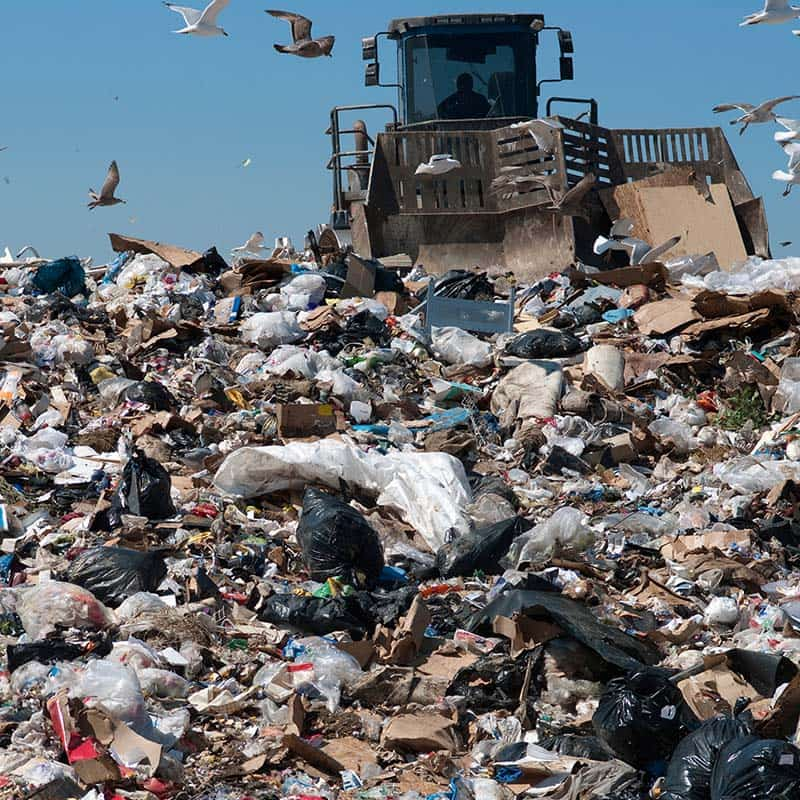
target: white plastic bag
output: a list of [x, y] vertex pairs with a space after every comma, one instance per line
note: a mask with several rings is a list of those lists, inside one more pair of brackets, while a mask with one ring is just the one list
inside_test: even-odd
[[471, 366], [478, 368], [488, 367], [493, 363], [492, 346], [460, 328], [448, 327], [444, 328], [433, 328], [432, 335], [432, 344], [435, 355], [449, 364]]
[[32, 640], [42, 639], [55, 630], [56, 626], [86, 629], [103, 629], [114, 623], [114, 614], [87, 590], [73, 584], [54, 581], [47, 581], [28, 588], [20, 588], [17, 606], [17, 612], [28, 635]]
[[509, 558], [518, 568], [522, 565], [544, 563], [559, 552], [581, 553], [595, 543], [596, 533], [588, 526], [589, 518], [578, 509], [571, 507], [561, 507], [550, 518], [516, 540], [509, 554]]
[[323, 301], [327, 286], [325, 280], [321, 275], [313, 273], [305, 273], [298, 276], [280, 290], [285, 300], [289, 311], [303, 311], [311, 307], [317, 306]]
[[123, 721], [137, 732], [141, 734], [152, 729], [152, 723], [147, 713], [144, 699], [138, 679], [134, 671], [128, 667], [103, 660], [94, 660], [89, 662], [77, 684], [70, 692], [70, 696], [82, 698], [88, 706], [99, 706], [115, 719]]
[[385, 456], [375, 451], [365, 452], [344, 441], [322, 440], [314, 443], [296, 442], [282, 447], [242, 448], [229, 455], [221, 465], [214, 479], [217, 488], [229, 494], [249, 498], [293, 488], [302, 489], [309, 484], [319, 484], [338, 489], [341, 480], [377, 495], [377, 504], [398, 509], [406, 522], [418, 531], [435, 553], [443, 544], [450, 530], [462, 534], [471, 530], [466, 508], [471, 502], [471, 492], [462, 463], [450, 455], [439, 453], [392, 452]]
[[269, 351], [280, 345], [297, 342], [305, 336], [305, 332], [300, 328], [297, 322], [296, 314], [284, 311], [260, 313], [246, 319], [241, 326], [241, 334], [243, 341], [255, 344], [261, 349]]

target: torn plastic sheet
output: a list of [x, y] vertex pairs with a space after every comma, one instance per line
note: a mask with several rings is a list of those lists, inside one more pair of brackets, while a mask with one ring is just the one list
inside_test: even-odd
[[239, 449], [225, 459], [213, 481], [217, 488], [232, 495], [252, 498], [288, 489], [301, 489], [313, 483], [339, 489], [342, 481], [377, 496], [377, 505], [398, 509], [405, 521], [421, 534], [434, 553], [445, 543], [449, 533], [464, 534], [470, 530], [470, 522], [465, 510], [472, 501], [472, 495], [462, 463], [450, 455], [439, 453], [418, 453], [396, 452], [385, 455], [372, 451], [365, 452], [346, 442], [323, 440], [311, 443], [294, 443], [284, 446]]
[[657, 648], [650, 643], [630, 636], [622, 631], [603, 624], [598, 621], [590, 608], [561, 595], [534, 591], [510, 591], [496, 598], [470, 620], [469, 630], [476, 631], [483, 625], [500, 616], [512, 618], [514, 614], [521, 613], [536, 619], [546, 619], [556, 623], [568, 635], [591, 649], [608, 663], [625, 671], [638, 670], [643, 665], [656, 665], [661, 657]]

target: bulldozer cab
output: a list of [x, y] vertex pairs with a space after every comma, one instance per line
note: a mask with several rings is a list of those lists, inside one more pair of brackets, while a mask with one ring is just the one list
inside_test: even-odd
[[429, 125], [441, 121], [484, 122], [537, 117], [536, 76], [536, 51], [538, 34], [530, 27], [534, 18], [522, 17], [491, 23], [432, 24], [427, 20], [398, 20], [391, 23], [389, 36], [397, 40], [401, 83], [404, 89], [401, 95], [402, 118], [405, 126]]
[[[558, 96], [542, 100], [544, 85], [574, 79], [572, 33], [547, 24], [541, 14], [453, 14], [392, 20], [385, 31], [362, 40], [366, 85], [396, 90], [397, 102], [334, 107], [328, 132], [332, 143], [333, 203], [331, 222], [319, 237], [323, 252], [351, 248], [364, 256], [379, 259], [402, 254], [436, 274], [452, 268], [491, 267], [512, 270], [522, 279], [537, 278], [576, 260], [597, 264], [592, 245], [598, 234], [607, 234], [615, 213], [601, 197], [603, 191], [670, 172], [658, 187], [682, 182], [701, 187], [723, 184], [748, 254], [769, 255], [766, 220], [762, 201], [754, 197], [720, 128], [644, 129], [618, 130], [600, 127], [596, 100]], [[597, 183], [579, 214], [564, 214], [557, 200], [588, 175]], [[536, 66], [540, 39], [555, 35], [560, 50], [558, 68]], [[390, 118], [385, 130], [372, 137], [360, 117], [367, 109], [384, 111]], [[552, 115], [554, 104], [586, 106], [588, 119]], [[447, 154], [452, 171], [421, 172], [420, 165]], [[387, 51], [386, 41], [396, 45], [396, 63], [388, 79], [380, 56]]]

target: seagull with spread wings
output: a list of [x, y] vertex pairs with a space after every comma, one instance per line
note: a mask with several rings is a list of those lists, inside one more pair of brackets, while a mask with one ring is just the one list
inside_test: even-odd
[[291, 26], [293, 43], [289, 45], [274, 44], [274, 49], [280, 53], [295, 55], [304, 58], [316, 58], [324, 56], [332, 57], [332, 51], [335, 41], [335, 36], [326, 36], [315, 39], [311, 39], [312, 21], [305, 17], [296, 13], [277, 10], [268, 10], [265, 12], [276, 18], [287, 21]]
[[800, 17], [800, 7], [790, 6], [788, 0], [766, 0], [764, 10], [748, 15], [740, 25], [740, 27], [750, 26], [758, 24], [781, 24], [795, 19]]
[[164, 1], [165, 6], [183, 17], [186, 27], [173, 32], [177, 33], [206, 37], [223, 35], [228, 36], [227, 32], [221, 27], [217, 25], [217, 17], [229, 4], [230, 0], [212, 0], [203, 11], [193, 8], [180, 6]]
[[115, 192], [120, 182], [120, 176], [118, 166], [116, 161], [112, 161], [110, 165], [103, 185], [99, 194], [92, 189], [89, 190], [90, 201], [87, 207], [91, 210], [99, 206], [111, 206], [122, 203], [126, 203], [126, 201], [115, 197]]
[[747, 103], [722, 104], [713, 108], [714, 113], [723, 113], [728, 111], [737, 110], [744, 112], [742, 116], [732, 121], [731, 125], [740, 124], [744, 125], [740, 131], [740, 135], [744, 133], [750, 124], [757, 124], [770, 122], [778, 119], [773, 109], [780, 104], [793, 100], [800, 99], [800, 96], [784, 96], [764, 102], [757, 106]]

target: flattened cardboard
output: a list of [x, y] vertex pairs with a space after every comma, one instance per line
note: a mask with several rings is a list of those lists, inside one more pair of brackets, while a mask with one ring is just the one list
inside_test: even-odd
[[154, 254], [174, 267], [182, 269], [190, 267], [202, 260], [203, 256], [201, 253], [176, 246], [155, 241], [140, 239], [119, 234], [111, 233], [109, 236], [112, 248], [116, 253], [129, 251], [140, 254]]
[[443, 750], [452, 753], [458, 752], [460, 746], [457, 735], [455, 723], [451, 720], [438, 714], [420, 712], [413, 714], [403, 714], [391, 718], [382, 735], [381, 744], [385, 748], [402, 752], [411, 752], [424, 753]]
[[345, 766], [333, 757], [310, 744], [296, 735], [292, 734], [288, 734], [283, 737], [282, 742], [283, 746], [312, 766], [330, 775], [337, 775], [346, 768]]
[[326, 404], [280, 404], [276, 406], [278, 433], [281, 438], [322, 437], [335, 433], [337, 424], [333, 406]]
[[690, 299], [686, 298], [670, 298], [645, 305], [635, 313], [634, 319], [641, 332], [646, 335], [665, 335], [676, 331], [700, 319], [700, 315], [696, 312]]
[[511, 654], [514, 659], [522, 653], [546, 642], [564, 635], [563, 630], [558, 626], [549, 622], [538, 620], [522, 615], [515, 615], [511, 618], [500, 616], [496, 617], [493, 622], [493, 631], [509, 639], [511, 643]]
[[747, 254], [727, 188], [723, 183], [709, 186], [712, 203], [703, 198], [693, 185], [661, 186], [649, 186], [640, 180], [600, 192], [609, 214], [613, 219], [628, 218], [634, 222], [633, 236], [651, 243], [658, 243], [677, 235], [681, 236], [681, 241], [669, 253], [674, 258], [713, 251], [722, 269], [729, 269], [734, 263], [746, 260]]

